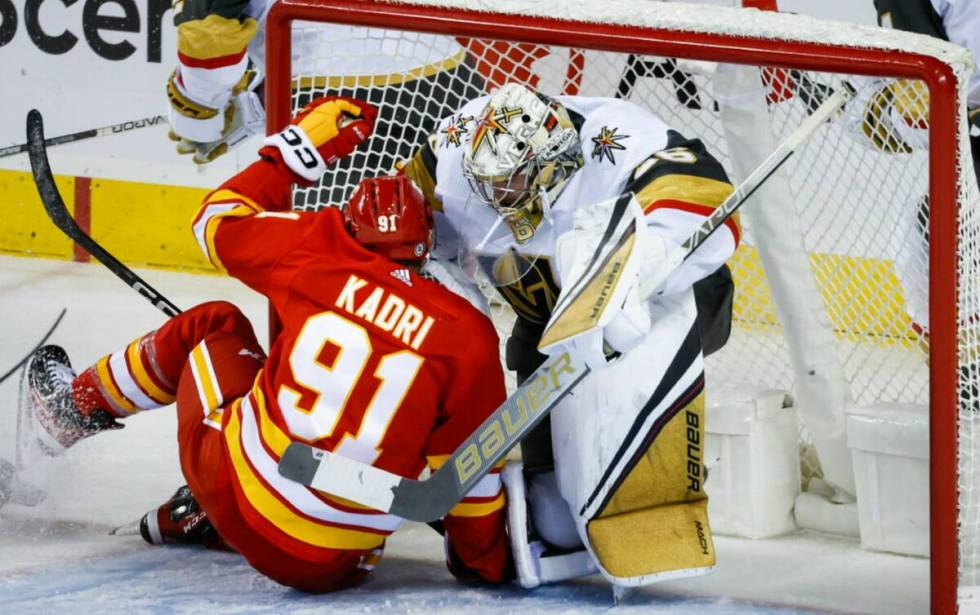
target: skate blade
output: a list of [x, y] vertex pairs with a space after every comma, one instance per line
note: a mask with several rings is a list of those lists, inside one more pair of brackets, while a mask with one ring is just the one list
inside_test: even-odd
[[612, 584], [614, 606], [618, 606], [624, 603], [631, 595], [635, 593], [636, 589], [635, 587], [629, 587]]
[[109, 535], [116, 536], [140, 536], [140, 520], [117, 527], [109, 532]]
[[43, 458], [56, 457], [62, 456], [67, 450], [61, 443], [47, 432], [40, 422], [39, 418], [34, 410], [34, 394], [30, 389], [28, 381], [28, 370], [31, 362], [27, 362], [22, 370], [18, 402], [15, 443], [15, 464], [18, 470], [22, 470]]
[[18, 393], [18, 403], [16, 419], [15, 452], [14, 462], [17, 469], [22, 470], [25, 465], [26, 450], [28, 441], [34, 439], [26, 432], [30, 429], [31, 421], [31, 417], [25, 414], [30, 411], [29, 404], [29, 393], [27, 383], [27, 364], [25, 364], [21, 371]]

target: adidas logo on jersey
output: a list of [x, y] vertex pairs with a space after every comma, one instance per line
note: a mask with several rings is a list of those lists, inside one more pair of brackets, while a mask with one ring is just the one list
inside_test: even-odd
[[402, 268], [391, 271], [390, 275], [395, 278], [402, 282], [408, 286], [413, 286], [409, 270], [405, 268]]

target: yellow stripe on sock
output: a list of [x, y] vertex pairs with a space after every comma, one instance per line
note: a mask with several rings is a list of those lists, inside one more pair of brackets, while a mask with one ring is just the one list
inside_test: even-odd
[[143, 338], [139, 338], [132, 343], [127, 347], [127, 356], [131, 374], [136, 383], [147, 396], [151, 398], [162, 406], [167, 405], [174, 402], [176, 398], [175, 394], [170, 394], [158, 387], [150, 377], [146, 368], [143, 363], [140, 350], [140, 344]]
[[109, 401], [118, 408], [130, 414], [132, 414], [141, 410], [120, 391], [112, 377], [108, 362], [109, 358], [108, 355], [97, 361], [97, 374], [107, 396]]
[[505, 497], [502, 491], [497, 497], [490, 501], [484, 502], [461, 502], [457, 504], [449, 511], [448, 515], [459, 517], [480, 517], [488, 515], [504, 507], [505, 501]]

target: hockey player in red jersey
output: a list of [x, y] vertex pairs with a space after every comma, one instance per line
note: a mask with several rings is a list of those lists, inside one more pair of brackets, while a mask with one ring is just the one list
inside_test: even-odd
[[[208, 195], [193, 223], [193, 232], [213, 264], [269, 298], [283, 325], [266, 358], [247, 319], [229, 302], [210, 302], [195, 307], [75, 375], [64, 350], [47, 345], [34, 356], [28, 368], [34, 410], [46, 448], [56, 453], [137, 413], [176, 402], [181, 466], [192, 495], [181, 489], [163, 509], [171, 518], [150, 516], [148, 531], [161, 543], [164, 533], [186, 532], [190, 540], [232, 547], [263, 573], [280, 583], [310, 592], [330, 591], [358, 583], [376, 565], [387, 538], [402, 520], [296, 484], [278, 475], [276, 462], [290, 441], [303, 441], [406, 476], [417, 477], [427, 464], [434, 469], [506, 398], [496, 334], [490, 320], [458, 295], [419, 274], [433, 241], [432, 214], [420, 191], [404, 176], [364, 180], [344, 210], [328, 207], [316, 213], [291, 213], [290, 182], [314, 182], [333, 161], [351, 152], [371, 131], [375, 109], [354, 99], [331, 98], [315, 101], [260, 150], [261, 159]], [[504, 497], [497, 472], [487, 475], [444, 520], [450, 569], [459, 577], [500, 583], [512, 575], [504, 523]]]

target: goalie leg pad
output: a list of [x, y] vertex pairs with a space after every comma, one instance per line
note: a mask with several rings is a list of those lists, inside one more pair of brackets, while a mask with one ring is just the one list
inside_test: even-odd
[[712, 571], [715, 563], [715, 554], [707, 517], [707, 499], [673, 504], [595, 519], [587, 525], [591, 547], [601, 564], [601, 572], [614, 584], [624, 586], [642, 586], [664, 581], [705, 575]]
[[715, 554], [707, 514], [707, 497], [703, 488], [704, 394], [696, 388], [694, 400], [683, 397], [663, 415], [670, 417], [659, 431], [652, 433], [652, 440], [624, 474], [617, 478], [618, 486], [608, 494], [605, 504], [587, 526], [589, 541], [603, 567], [604, 573], [620, 585], [644, 585], [665, 580], [707, 574], [715, 564]]
[[703, 490], [703, 364], [693, 291], [662, 297], [652, 304], [653, 328], [643, 343], [579, 385], [552, 413], [552, 435], [560, 492], [575, 513], [579, 534], [596, 559], [603, 574], [616, 585], [642, 585], [670, 578], [703, 574], [714, 565], [714, 552], [706, 515], [706, 496]]

